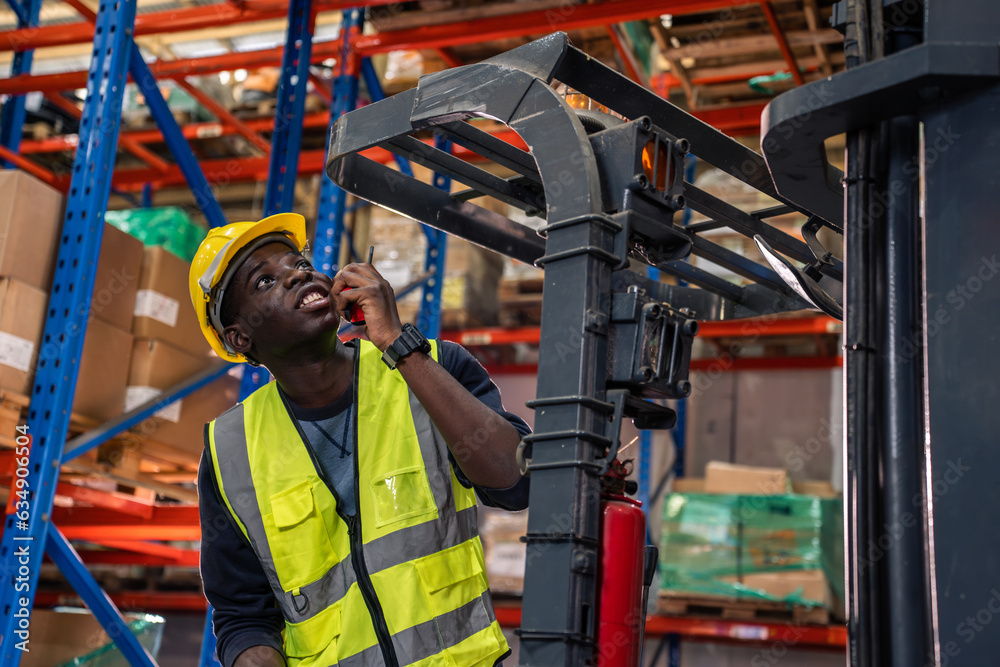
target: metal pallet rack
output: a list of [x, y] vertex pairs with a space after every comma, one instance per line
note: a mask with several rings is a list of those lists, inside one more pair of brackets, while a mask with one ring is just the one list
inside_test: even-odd
[[[368, 56], [401, 48], [442, 48], [456, 44], [645, 18], [667, 10], [676, 14], [741, 5], [743, 0], [621, 0], [613, 5], [582, 5], [555, 26], [545, 11], [526, 12], [500, 20], [481, 20], [370, 36], [362, 34], [363, 10], [345, 8], [386, 4], [378, 0], [347, 2], [327, 0], [222, 4], [173, 12], [169, 19], [153, 14], [136, 17], [136, 0], [102, 0], [96, 14], [72, 1], [85, 20], [68, 26], [36, 27], [42, 0], [7, 0], [19, 17], [19, 28], [0, 42], [17, 51], [10, 79], [0, 81], [0, 92], [14, 96], [0, 118], [0, 156], [8, 165], [21, 168], [68, 193], [67, 210], [44, 336], [47, 352], [40, 356], [25, 433], [31, 444], [25, 485], [30, 513], [23, 529], [16, 512], [7, 512], [0, 554], [6, 584], [1, 592], [0, 665], [17, 665], [21, 656], [14, 641], [24, 610], [30, 614], [44, 550], [57, 564], [134, 665], [152, 665], [152, 659], [127, 630], [116, 606], [88, 572], [68, 540], [95, 536], [93, 531], [60, 530], [51, 522], [61, 514], [52, 507], [61, 463], [88, 451], [224, 374], [226, 366], [206, 370], [127, 414], [61, 446], [65, 440], [90, 301], [104, 215], [113, 179], [124, 192], [143, 189], [148, 199], [148, 183], [188, 184], [212, 226], [225, 223], [205, 173], [218, 166], [209, 161], [198, 164], [187, 143], [202, 128], [177, 126], [157, 88], [156, 78], [172, 78], [184, 86], [185, 75], [213, 73], [238, 67], [282, 64], [282, 74], [269, 157], [240, 159], [240, 178], [268, 180], [264, 214], [290, 209], [296, 176], [322, 171], [326, 151], [300, 151], [303, 127], [330, 124], [355, 105], [359, 78], [363, 78], [374, 102], [382, 95]], [[254, 53], [145, 64], [133, 36], [281, 17], [289, 19], [286, 46]], [[60, 90], [87, 87], [75, 163], [70, 175], [58, 176], [25, 157], [31, 153], [68, 148], [66, 138], [20, 143], [24, 111], [23, 92], [39, 90], [56, 99]], [[344, 192], [324, 177], [316, 233], [316, 264], [334, 271], [346, 202]], [[440, 329], [439, 310], [446, 235], [427, 227], [428, 250], [419, 327], [430, 334]], [[90, 71], [51, 75], [30, 75], [33, 48], [92, 41], [94, 46]], [[334, 83], [330, 113], [305, 114], [303, 104], [310, 62], [337, 57], [342, 71]], [[126, 74], [139, 84], [158, 126], [158, 132], [118, 132]], [[698, 114], [705, 121], [732, 132], [756, 127], [759, 107]], [[316, 12], [344, 10], [341, 39], [313, 46], [310, 35]], [[220, 134], [240, 134], [263, 149], [258, 131], [270, 129], [260, 122], [243, 122], [202, 100], [218, 117]], [[117, 142], [148, 164], [146, 168], [114, 170]], [[155, 140], [161, 133], [176, 162], [171, 165], [142, 147], [143, 141]], [[170, 511], [181, 535], [196, 534], [196, 514]], [[12, 568], [18, 553], [27, 553], [26, 594], [16, 594], [19, 570]], [[207, 624], [201, 664], [212, 663], [211, 628]], [[257, 372], [244, 375], [244, 395], [263, 379]], [[434, 185], [447, 189], [447, 180], [438, 176]], [[385, 151], [384, 161], [397, 158]]]

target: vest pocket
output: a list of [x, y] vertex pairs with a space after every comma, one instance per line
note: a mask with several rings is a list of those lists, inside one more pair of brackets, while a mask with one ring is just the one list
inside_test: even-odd
[[308, 620], [300, 623], [286, 623], [285, 644], [285, 652], [290, 667], [315, 665], [325, 667], [336, 664], [338, 659], [337, 652], [338, 639], [341, 634], [341, 604], [334, 604]]
[[271, 518], [277, 531], [277, 538], [269, 543], [278, 577], [286, 592], [301, 587], [318, 579], [338, 561], [331, 543], [325, 519], [317, 509], [310, 480], [305, 480], [270, 497]]
[[485, 660], [489, 665], [504, 651], [497, 636], [499, 632], [491, 621], [482, 595], [488, 586], [481, 561], [477, 554], [478, 540], [472, 539], [462, 544], [416, 562], [415, 565], [436, 623], [441, 644], [443, 664], [465, 667], [479, 664]]
[[375, 527], [379, 528], [415, 517], [428, 514], [436, 514], [437, 510], [423, 466], [411, 466], [378, 476], [370, 484], [370, 491], [375, 517]]
[[428, 595], [432, 613], [437, 616], [447, 613], [479, 597], [486, 588], [486, 584], [482, 566], [474, 551], [475, 540], [471, 540], [418, 561], [415, 565], [425, 591]]

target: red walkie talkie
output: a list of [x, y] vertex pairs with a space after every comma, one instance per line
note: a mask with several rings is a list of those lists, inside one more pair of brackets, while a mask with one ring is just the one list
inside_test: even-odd
[[[356, 303], [349, 306], [345, 313], [346, 317], [352, 325], [359, 326], [364, 326], [365, 322], [365, 317], [362, 308]], [[371, 265], [374, 251], [374, 246], [370, 246], [367, 263]], [[346, 291], [352, 289], [351, 287], [346, 287], [341, 291]]]

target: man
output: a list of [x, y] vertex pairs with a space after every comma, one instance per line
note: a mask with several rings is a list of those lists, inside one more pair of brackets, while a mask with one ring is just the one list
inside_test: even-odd
[[[191, 298], [206, 338], [222, 358], [266, 367], [276, 379], [206, 426], [206, 448], [199, 474], [202, 529], [201, 567], [206, 595], [213, 608], [219, 658], [225, 667], [364, 665], [494, 665], [510, 653], [492, 609], [476, 525], [476, 494], [489, 505], [522, 510], [527, 504], [527, 480], [519, 475], [514, 454], [521, 437], [529, 431], [524, 422], [503, 409], [498, 390], [472, 356], [458, 345], [425, 340], [413, 326], [400, 324], [391, 287], [370, 264], [348, 264], [332, 280], [312, 267], [301, 253], [306, 241], [303, 217], [282, 213], [254, 223], [236, 223], [210, 231], [191, 266]], [[353, 306], [363, 311], [366, 339], [342, 344], [337, 335], [342, 313]]]

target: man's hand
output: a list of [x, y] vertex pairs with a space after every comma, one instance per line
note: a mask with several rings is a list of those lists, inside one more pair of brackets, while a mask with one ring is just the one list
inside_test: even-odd
[[269, 646], [254, 646], [240, 653], [234, 663], [234, 667], [285, 667], [286, 663], [282, 654]]
[[331, 292], [331, 307], [336, 309], [339, 314], [343, 314], [352, 304], [357, 304], [364, 314], [366, 337], [383, 352], [398, 338], [402, 331], [392, 287], [371, 264], [354, 263], [346, 266], [335, 275]]

